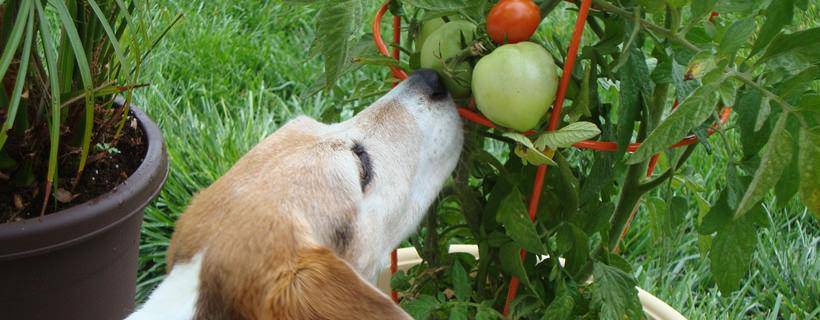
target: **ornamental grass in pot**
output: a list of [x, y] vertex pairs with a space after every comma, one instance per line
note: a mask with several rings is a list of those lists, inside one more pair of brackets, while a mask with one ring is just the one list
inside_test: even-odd
[[130, 104], [133, 90], [140, 87], [140, 67], [166, 29], [154, 30], [146, 19], [146, 3], [129, 0], [60, 0], [48, 1], [0, 0], [0, 284], [0, 317], [7, 319], [120, 319], [133, 308], [136, 278], [139, 235], [143, 209], [159, 191], [167, 173], [167, 157], [160, 132], [155, 124], [141, 111]]

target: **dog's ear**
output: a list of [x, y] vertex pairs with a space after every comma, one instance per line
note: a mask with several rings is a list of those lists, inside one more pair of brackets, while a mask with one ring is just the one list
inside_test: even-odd
[[271, 290], [269, 295], [265, 299], [275, 319], [325, 319], [329, 320], [340, 319], [413, 319], [382, 293], [366, 282], [353, 271], [349, 265], [329, 250], [324, 248], [314, 248], [300, 251], [289, 282], [290, 288], [285, 290]]

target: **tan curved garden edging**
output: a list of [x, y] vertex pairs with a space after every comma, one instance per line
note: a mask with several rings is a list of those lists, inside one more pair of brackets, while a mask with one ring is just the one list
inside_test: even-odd
[[[649, 319], [662, 320], [686, 320], [686, 318], [673, 308], [661, 300], [649, 293], [637, 287], [639, 298], [645, 313]], [[398, 260], [398, 270], [407, 270], [416, 265], [420, 264], [422, 260], [415, 248], [402, 248], [397, 250]], [[449, 253], [468, 253], [478, 258], [478, 249], [476, 245], [450, 245]], [[378, 288], [384, 292], [389, 294], [390, 290], [390, 274], [389, 270], [385, 270], [380, 276], [377, 283]]]

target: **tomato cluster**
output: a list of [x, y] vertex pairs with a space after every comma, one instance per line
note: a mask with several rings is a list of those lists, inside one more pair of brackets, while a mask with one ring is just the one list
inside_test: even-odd
[[[454, 98], [474, 97], [478, 109], [489, 119], [499, 125], [519, 131], [524, 131], [534, 128], [547, 111], [555, 98], [558, 83], [557, 68], [550, 54], [540, 45], [527, 41], [534, 33], [541, 21], [539, 7], [530, 0], [501, 0], [491, 8], [487, 17], [486, 30], [480, 30], [471, 22], [454, 17], [444, 17], [427, 20], [422, 25], [416, 39], [416, 46], [420, 48], [420, 67], [437, 70], [442, 76], [444, 83]], [[472, 47], [481, 40], [478, 34], [483, 31], [497, 47], [489, 53], [482, 52], [483, 56], [475, 62], [475, 55], [487, 46]]]

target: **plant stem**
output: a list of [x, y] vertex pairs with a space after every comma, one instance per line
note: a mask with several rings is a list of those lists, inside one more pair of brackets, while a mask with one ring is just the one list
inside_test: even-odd
[[437, 211], [439, 203], [437, 199], [428, 211], [426, 219], [426, 225], [427, 233], [425, 237], [423, 249], [424, 250], [423, 255], [425, 259], [431, 267], [438, 267], [439, 265], [437, 257], [438, 255], [438, 218]]
[[792, 106], [787, 102], [777, 95], [756, 83], [756, 82], [744, 74], [736, 71], [731, 71], [729, 75], [734, 77], [742, 82], [759, 91], [765, 95], [768, 98], [774, 101], [779, 105], [787, 112], [794, 112], [795, 107]]
[[683, 152], [674, 166], [668, 169], [661, 175], [651, 180], [647, 181], [643, 183], [639, 186], [639, 190], [643, 193], [650, 191], [655, 188], [662, 184], [667, 179], [672, 177], [676, 171], [680, 169], [685, 162], [690, 157], [694, 150], [697, 144], [690, 144]]
[[609, 251], [614, 250], [620, 240], [620, 237], [633, 210], [639, 203], [644, 192], [640, 189], [640, 180], [645, 174], [646, 162], [630, 165], [627, 170], [619, 197], [611, 222], [608, 246]]
[[[640, 19], [640, 25], [645, 29], [661, 35], [671, 41], [679, 44], [692, 51], [697, 52], [701, 51], [701, 49], [676, 33], [670, 30], [654, 24], [644, 19]], [[621, 16], [628, 19], [632, 18], [634, 14], [629, 11], [616, 6], [606, 1], [600, 0], [593, 0], [593, 2], [598, 8]]]
[[781, 97], [765, 88], [757, 83], [755, 81], [745, 74], [732, 70], [728, 75], [733, 77], [739, 80], [745, 84], [761, 92], [765, 96], [772, 101], [773, 101], [782, 108], [785, 112], [795, 114], [797, 118], [803, 127], [809, 127], [803, 118], [796, 112], [796, 108], [781, 98]]

